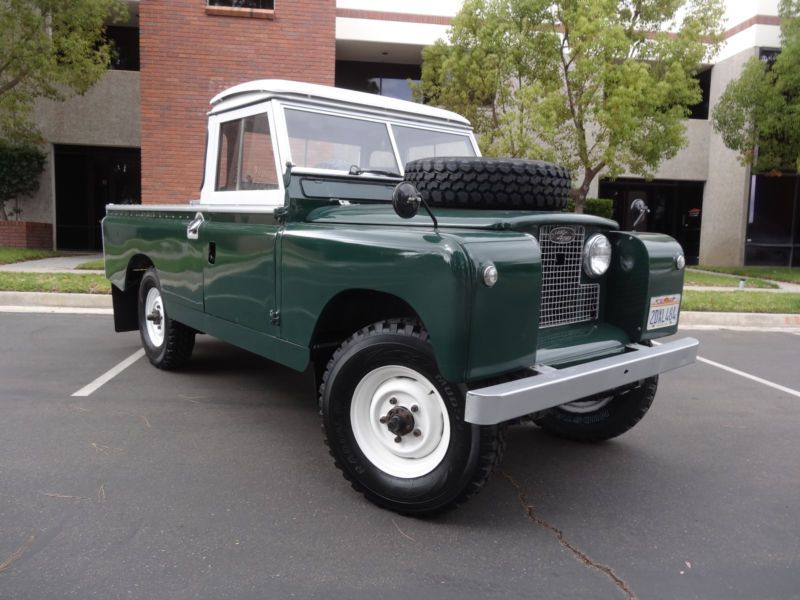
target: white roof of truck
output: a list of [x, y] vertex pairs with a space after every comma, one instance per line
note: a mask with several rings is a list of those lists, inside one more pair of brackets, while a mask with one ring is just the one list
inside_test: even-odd
[[469, 120], [456, 113], [426, 105], [373, 94], [308, 83], [287, 80], [265, 79], [243, 83], [225, 90], [211, 99], [212, 109], [210, 115], [273, 98], [278, 98], [308, 101], [327, 104], [345, 104], [369, 109], [399, 113], [432, 119], [443, 120], [469, 126]]

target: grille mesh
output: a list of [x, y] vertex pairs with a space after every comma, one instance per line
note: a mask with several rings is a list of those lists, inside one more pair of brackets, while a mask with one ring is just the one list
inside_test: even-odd
[[[551, 327], [594, 320], [598, 315], [599, 295], [600, 287], [598, 283], [580, 284], [585, 230], [582, 226], [565, 227], [549, 225], [540, 228], [540, 243], [542, 255], [542, 300], [540, 323], [541, 328]], [[569, 229], [575, 233], [574, 239], [566, 243], [556, 243], [551, 237], [551, 232], [555, 229]]]

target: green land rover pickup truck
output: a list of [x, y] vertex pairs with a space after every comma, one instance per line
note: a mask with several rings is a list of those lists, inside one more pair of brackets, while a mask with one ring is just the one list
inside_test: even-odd
[[189, 360], [197, 333], [206, 333], [297, 370], [315, 369], [324, 434], [336, 464], [356, 489], [381, 506], [406, 514], [430, 514], [462, 503], [482, 487], [501, 458], [505, 425], [529, 420], [553, 434], [580, 441], [602, 441], [624, 433], [641, 419], [654, 400], [658, 374], [693, 363], [698, 341], [688, 338], [655, 345], [651, 341], [677, 332], [685, 260], [678, 242], [662, 234], [622, 232], [612, 220], [563, 212], [571, 182], [568, 171], [540, 161], [482, 158], [468, 121], [457, 114], [427, 106], [362, 93], [288, 81], [262, 80], [235, 86], [211, 100], [203, 187], [199, 199], [183, 204], [110, 205], [103, 226], [106, 273], [112, 284], [115, 328], [119, 331], [139, 330], [149, 362], [161, 369], [176, 369]]

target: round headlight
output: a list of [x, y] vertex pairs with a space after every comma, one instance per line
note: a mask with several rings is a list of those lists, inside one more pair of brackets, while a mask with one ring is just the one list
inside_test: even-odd
[[588, 276], [598, 277], [604, 274], [608, 269], [610, 265], [612, 251], [611, 244], [607, 237], [601, 234], [595, 234], [589, 238], [584, 247], [584, 269]]
[[498, 273], [495, 265], [490, 263], [485, 266], [482, 270], [483, 282], [487, 287], [491, 287], [495, 285], [498, 279]]

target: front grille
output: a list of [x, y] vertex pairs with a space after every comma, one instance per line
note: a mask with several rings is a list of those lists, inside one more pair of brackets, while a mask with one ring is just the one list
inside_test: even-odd
[[[542, 256], [542, 301], [539, 326], [543, 328], [595, 320], [598, 315], [600, 285], [596, 283], [582, 284], [581, 279], [585, 229], [581, 226], [565, 226], [550, 225], [541, 227], [539, 240]], [[555, 229], [559, 230], [555, 240], [551, 234]], [[573, 240], [568, 240], [570, 231], [574, 233]]]

